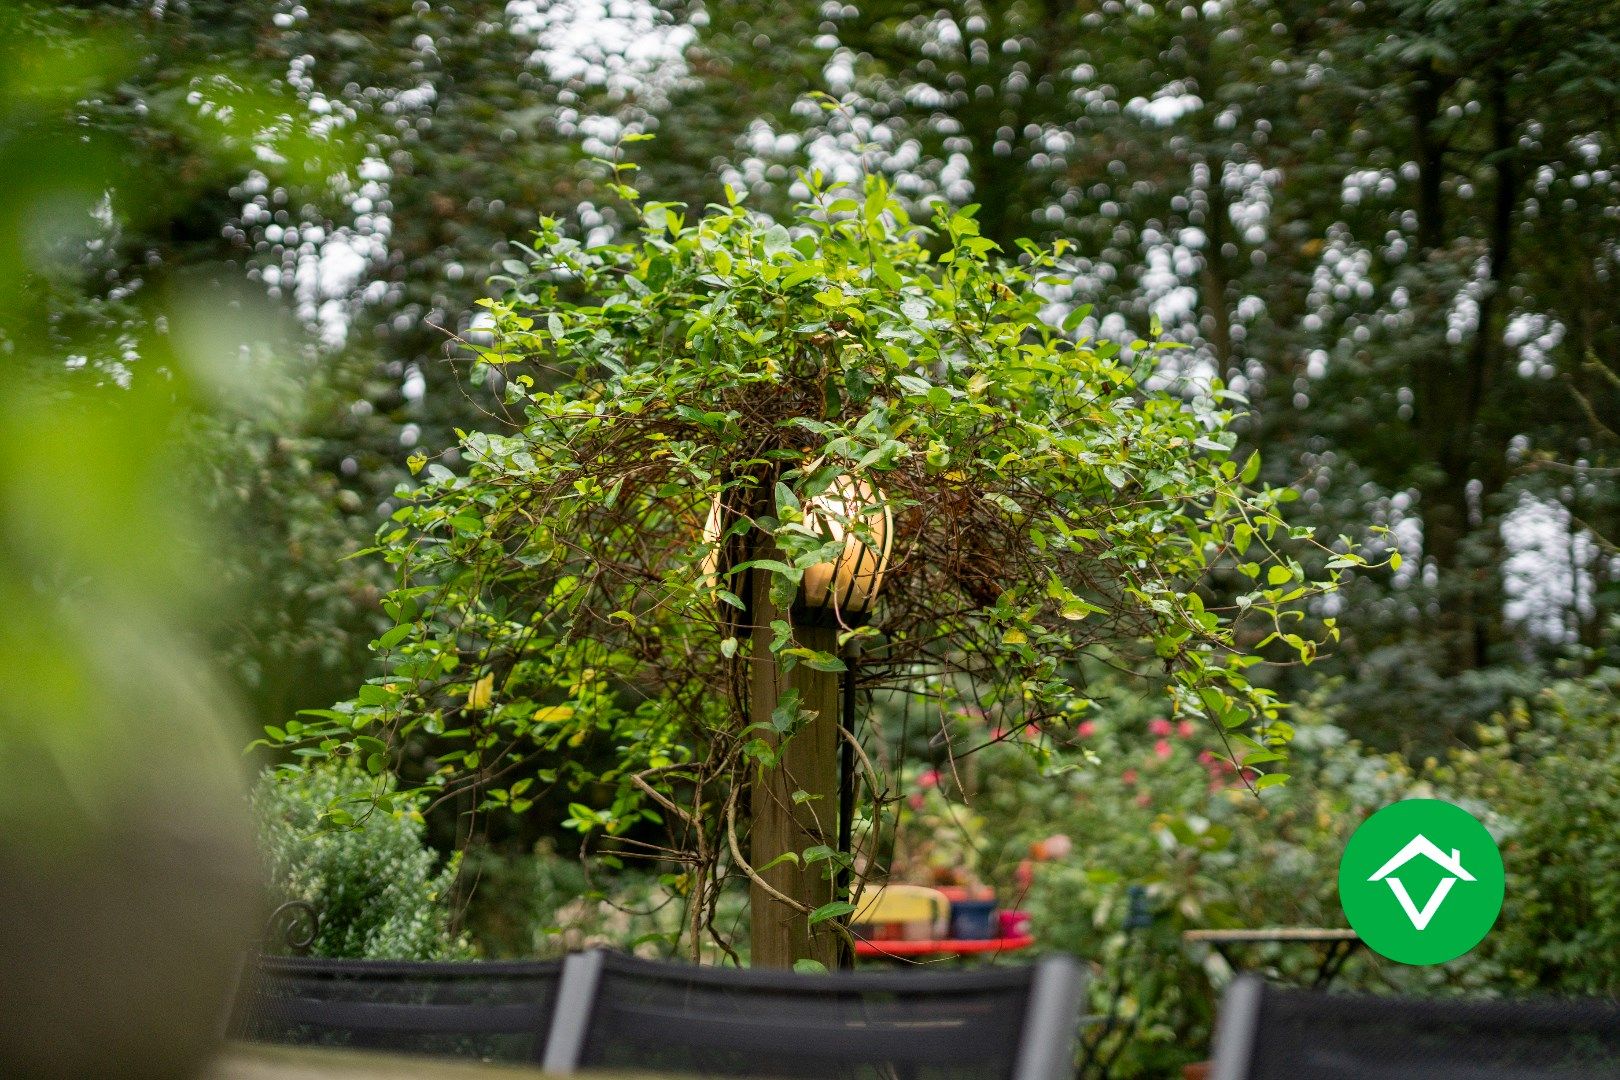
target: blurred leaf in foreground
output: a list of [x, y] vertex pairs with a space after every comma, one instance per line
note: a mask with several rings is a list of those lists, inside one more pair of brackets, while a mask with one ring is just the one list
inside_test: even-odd
[[[102, 291], [96, 254], [161, 210], [167, 190], [163, 170], [126, 130], [86, 121], [141, 58], [140, 20], [121, 11], [15, 6], [0, 14], [0, 443], [7, 455], [0, 483], [0, 864], [0, 1076], [188, 1076], [212, 1049], [241, 952], [250, 944], [255, 888], [234, 707], [201, 653], [194, 630], [213, 599], [210, 576], [197, 572], [199, 554], [220, 543], [187, 487], [189, 425], [253, 384], [238, 377], [261, 331], [238, 297], [181, 306], [134, 289]], [[198, 123], [179, 135], [224, 170], [249, 144], [273, 154], [303, 145], [296, 117], [256, 97], [205, 113], [191, 100]]]

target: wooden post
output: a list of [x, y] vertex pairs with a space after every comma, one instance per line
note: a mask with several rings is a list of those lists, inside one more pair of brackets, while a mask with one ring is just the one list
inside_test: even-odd
[[[769, 597], [769, 574], [751, 574], [753, 624], [750, 666], [750, 721], [770, 727], [773, 712], [788, 689], [798, 689], [800, 708], [813, 717], [788, 740], [778, 765], [754, 780], [750, 861], [758, 869], [788, 852], [799, 854], [811, 846], [837, 844], [840, 676], [798, 664], [785, 674], [770, 651], [773, 634], [769, 623], [785, 615], [778, 613]], [[827, 920], [811, 930], [806, 915], [782, 903], [756, 884], [751, 884], [751, 953], [754, 966], [787, 968], [799, 959], [815, 959], [831, 971], [838, 966], [838, 920]], [[774, 888], [813, 910], [833, 900], [832, 863], [822, 861], [804, 868], [786, 860], [760, 875]], [[800, 646], [837, 655], [836, 628], [797, 627], [794, 634]]]

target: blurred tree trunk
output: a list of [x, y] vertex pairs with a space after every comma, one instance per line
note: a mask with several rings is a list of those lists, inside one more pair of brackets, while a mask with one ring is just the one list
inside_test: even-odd
[[[1438, 476], [1423, 492], [1425, 551], [1440, 575], [1441, 601], [1436, 621], [1452, 672], [1487, 666], [1494, 642], [1500, 636], [1501, 592], [1495, 567], [1501, 551], [1497, 529], [1483, 527], [1506, 479], [1501, 440], [1491, 434], [1493, 401], [1503, 379], [1505, 319], [1514, 254], [1514, 218], [1520, 195], [1516, 159], [1517, 127], [1507, 100], [1507, 74], [1498, 67], [1489, 73], [1485, 107], [1490, 111], [1490, 143], [1487, 157], [1494, 188], [1483, 257], [1488, 269], [1478, 297], [1477, 322], [1470, 343], [1459, 364], [1447, 353], [1430, 365], [1428, 387], [1430, 411], [1418, 419]], [[1413, 99], [1424, 107], [1417, 117], [1423, 133], [1431, 132], [1438, 118], [1425, 91]], [[1430, 179], [1420, 183], [1419, 212], [1441, 213]], [[1420, 234], [1430, 239], [1444, 236], [1444, 218], [1424, 224], [1420, 215]], [[1430, 152], [1426, 134], [1420, 134], [1420, 152]], [[1483, 551], [1465, 550], [1470, 536]]]

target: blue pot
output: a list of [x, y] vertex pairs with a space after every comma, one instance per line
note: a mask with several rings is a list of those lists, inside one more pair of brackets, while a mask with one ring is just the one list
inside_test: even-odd
[[996, 901], [991, 900], [961, 900], [953, 902], [951, 909], [950, 937], [957, 940], [988, 940], [999, 936], [996, 921]]

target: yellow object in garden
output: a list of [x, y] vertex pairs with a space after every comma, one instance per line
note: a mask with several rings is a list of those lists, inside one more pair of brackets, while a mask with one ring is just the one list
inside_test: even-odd
[[864, 924], [912, 923], [927, 923], [931, 925], [948, 925], [951, 905], [949, 899], [937, 889], [914, 885], [895, 884], [873, 888], [864, 894], [852, 922]]

